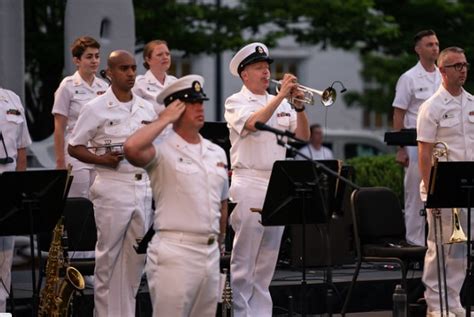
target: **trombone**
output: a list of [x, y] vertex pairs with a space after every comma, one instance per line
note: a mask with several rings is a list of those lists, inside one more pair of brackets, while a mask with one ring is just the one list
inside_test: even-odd
[[[446, 312], [446, 316], [449, 316], [449, 310], [448, 295], [445, 258], [443, 232], [441, 217], [441, 209], [434, 209], [433, 212], [435, 243], [436, 249], [437, 272], [440, 308], [442, 315]], [[452, 223], [453, 231], [447, 244], [462, 243], [467, 241], [467, 238], [461, 226], [459, 218], [459, 208], [452, 208]], [[436, 173], [437, 164], [440, 158], [444, 158], [449, 162], [449, 150], [447, 144], [441, 141], [439, 141], [434, 144], [432, 155], [432, 164], [434, 167], [434, 172], [432, 177], [435, 177]], [[430, 191], [433, 192], [434, 188], [434, 183], [432, 180]], [[442, 289], [444, 292], [444, 297], [445, 311], [443, 308], [443, 295]]]
[[[342, 87], [340, 93], [345, 93], [346, 89], [341, 81], [336, 81], [331, 84], [331, 86], [322, 91], [299, 84], [297, 85], [297, 89], [305, 94], [302, 98], [292, 97], [290, 99], [290, 103], [294, 103], [295, 101], [299, 101], [309, 105], [314, 105], [314, 95], [319, 95], [321, 98], [321, 102], [325, 107], [329, 107], [335, 102], [337, 97], [337, 93], [333, 86], [335, 83], [339, 83]], [[276, 92], [279, 93], [281, 85], [281, 81], [272, 79], [270, 81], [276, 84]]]

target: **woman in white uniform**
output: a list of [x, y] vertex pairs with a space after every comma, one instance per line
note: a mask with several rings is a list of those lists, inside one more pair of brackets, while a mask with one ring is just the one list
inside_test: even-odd
[[[146, 44], [143, 51], [144, 66], [147, 70], [146, 74], [137, 76], [135, 85], [133, 89], [134, 93], [153, 104], [155, 110], [158, 115], [164, 110], [165, 106], [157, 102], [157, 95], [166, 87], [177, 80], [177, 78], [167, 73], [171, 65], [171, 55], [166, 41], [160, 40], [153, 40]], [[171, 127], [170, 124], [157, 138], [158, 141], [164, 138], [170, 131]]]
[[99, 51], [100, 45], [96, 40], [87, 36], [76, 38], [71, 47], [73, 61], [78, 70], [72, 75], [64, 78], [55, 93], [54, 103], [52, 112], [54, 116], [54, 140], [56, 159], [56, 168], [61, 169], [67, 168], [68, 165], [72, 165], [73, 182], [69, 194], [70, 197], [89, 197], [89, 189], [94, 179], [95, 174], [92, 165], [86, 164], [75, 159], [69, 156], [64, 146], [67, 146], [70, 135], [77, 121], [80, 111], [85, 104], [97, 96], [103, 94], [108, 87], [107, 83], [95, 75], [98, 69], [100, 61]]

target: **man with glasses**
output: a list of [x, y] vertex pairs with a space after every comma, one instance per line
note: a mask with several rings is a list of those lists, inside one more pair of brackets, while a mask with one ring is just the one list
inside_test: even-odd
[[[463, 49], [456, 47], [450, 47], [443, 50], [439, 55], [438, 64], [442, 79], [442, 84], [433, 96], [421, 105], [417, 121], [417, 135], [420, 171], [422, 178], [421, 194], [423, 199], [426, 198], [426, 190], [429, 182], [433, 150], [436, 142], [445, 142], [449, 150], [449, 161], [474, 161], [474, 97], [463, 89], [469, 67]], [[461, 304], [459, 294], [466, 275], [466, 243], [458, 243], [445, 247], [445, 262], [448, 305], [443, 303], [444, 309], [449, 308], [449, 316], [465, 316], [465, 311]], [[428, 226], [429, 230], [427, 242], [428, 250], [425, 257], [423, 279], [426, 288], [425, 297], [428, 307], [427, 316], [441, 316], [439, 294], [439, 289], [444, 287], [438, 284], [436, 248], [434, 230], [433, 210], [428, 210]], [[451, 209], [441, 209], [441, 220], [444, 243], [446, 243], [452, 231], [452, 214]], [[460, 224], [466, 228], [466, 211], [464, 209], [460, 215]]]
[[[393, 117], [393, 127], [396, 132], [402, 129], [415, 128], [418, 111], [421, 104], [431, 96], [432, 96], [439, 86], [441, 81], [441, 77], [435, 63], [439, 53], [439, 43], [434, 31], [430, 30], [425, 30], [416, 34], [414, 38], [415, 45], [414, 49], [419, 58], [418, 63], [402, 75], [399, 79], [396, 88], [396, 94], [393, 103], [394, 110]], [[420, 216], [420, 210], [424, 207], [419, 195], [420, 174], [418, 168], [417, 146], [407, 146], [405, 147], [399, 147], [396, 157], [396, 162], [405, 167], [405, 175], [404, 182], [405, 194], [404, 192], [405, 204], [404, 208], [406, 231], [406, 238], [409, 243], [416, 245], [425, 245], [425, 221], [424, 217]]]

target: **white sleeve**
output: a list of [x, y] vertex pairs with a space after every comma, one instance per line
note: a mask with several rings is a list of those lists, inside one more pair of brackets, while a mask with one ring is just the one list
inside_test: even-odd
[[21, 124], [21, 128], [20, 129], [19, 134], [17, 137], [17, 149], [25, 148], [30, 145], [31, 145], [32, 141], [29, 133], [27, 125], [27, 121], [24, 108], [19, 97], [15, 94], [14, 93], [6, 92], [11, 94], [13, 100], [17, 108], [19, 108], [23, 121]]
[[250, 132], [245, 129], [245, 123], [254, 112], [257, 109], [244, 101], [242, 97], [238, 94], [234, 94], [227, 99], [225, 103], [225, 111], [224, 115], [225, 119], [232, 129], [234, 129], [239, 135], [244, 136]]
[[66, 117], [69, 117], [70, 104], [72, 97], [71, 91], [67, 88], [66, 82], [63, 80], [54, 95], [54, 102], [52, 110], [52, 114], [60, 114]]
[[406, 110], [411, 102], [412, 80], [410, 77], [405, 74], [403, 74], [399, 79], [396, 86], [395, 97], [393, 103], [393, 107], [394, 107]]
[[97, 111], [92, 107], [90, 102], [83, 106], [80, 113], [77, 121], [74, 128], [71, 136], [69, 140], [69, 144], [73, 146], [82, 145], [87, 146], [89, 142], [95, 135], [100, 125], [100, 118], [97, 114]]
[[428, 102], [424, 102], [420, 107], [417, 119], [417, 141], [429, 143], [435, 143], [436, 141], [438, 125], [438, 120], [435, 108], [432, 103]]

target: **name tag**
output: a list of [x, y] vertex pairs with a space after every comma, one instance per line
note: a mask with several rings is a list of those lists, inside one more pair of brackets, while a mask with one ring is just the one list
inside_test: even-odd
[[7, 115], [17, 115], [17, 116], [21, 115], [21, 112], [19, 110], [15, 109], [8, 109], [6, 112]]

